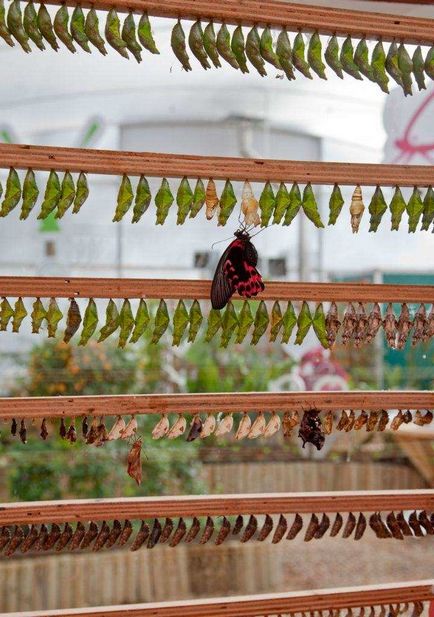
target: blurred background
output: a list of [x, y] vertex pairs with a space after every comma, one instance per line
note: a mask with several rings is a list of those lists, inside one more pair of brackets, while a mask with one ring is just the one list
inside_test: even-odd
[[[434, 164], [434, 84], [406, 99], [397, 87], [386, 97], [375, 84], [330, 76], [327, 82], [301, 78], [291, 83], [279, 78], [242, 75], [230, 69], [205, 72], [196, 63], [191, 74], [182, 71], [170, 48], [171, 20], [151, 19], [161, 56], [145, 55], [140, 67], [109, 50], [108, 56], [33, 51], [31, 57], [0, 42], [3, 78], [0, 85], [0, 138], [2, 142], [195, 154], [344, 162]], [[41, 443], [37, 426], [29, 428], [28, 444], [17, 443], [6, 424], [0, 427], [0, 501], [186, 493], [432, 488], [434, 484], [433, 428], [427, 427], [415, 434], [333, 434], [321, 452], [301, 448], [297, 439], [234, 443], [233, 439], [187, 444], [183, 440], [154, 442], [150, 439], [151, 421], [140, 419], [145, 454], [143, 483], [139, 489], [125, 472], [126, 445], [114, 443], [96, 449], [52, 437]], [[368, 536], [360, 544], [335, 539], [307, 545], [295, 540], [290, 549], [284, 545], [228, 543], [221, 547], [180, 546], [176, 551], [157, 546], [153, 551], [111, 551], [106, 554], [53, 555], [0, 558], [0, 611], [40, 609], [386, 582], [432, 577], [434, 563], [433, 538], [408, 538], [397, 547]], [[317, 347], [316, 339], [307, 337], [300, 348], [292, 345], [230, 346], [226, 351], [201, 341], [174, 349], [165, 339], [156, 347], [147, 340], [121, 351], [114, 342], [92, 343], [84, 349], [32, 334], [24, 329], [19, 336], [2, 331], [0, 343], [0, 393], [5, 396], [155, 392], [407, 388], [433, 389], [434, 346], [426, 344], [400, 351], [388, 349], [379, 336], [373, 346], [359, 350], [336, 347], [332, 353]], [[0, 275], [157, 277], [168, 278], [210, 278], [225, 244], [212, 248], [212, 243], [226, 238], [237, 228], [236, 213], [224, 229], [200, 216], [177, 228], [173, 211], [163, 228], [155, 228], [153, 218], [145, 215], [137, 226], [127, 222], [111, 223], [120, 178], [90, 175], [90, 198], [78, 216], [37, 221], [35, 213], [23, 223], [14, 211], [0, 225]], [[349, 216], [342, 214], [336, 225], [319, 231], [301, 213], [290, 227], [270, 227], [255, 240], [264, 277], [276, 280], [361, 281], [434, 285], [434, 258], [432, 233], [391, 232], [385, 217], [377, 233], [369, 235], [365, 219], [357, 236], [350, 233]], [[434, 18], [434, 7], [363, 0], [303, 2]], [[318, 187], [317, 198], [323, 215], [327, 213], [329, 189]], [[339, 558], [339, 567], [329, 568], [329, 556], [332, 549]], [[347, 209], [352, 189], [343, 190]], [[374, 187], [363, 193], [367, 205]], [[234, 183], [238, 196], [242, 186]]]

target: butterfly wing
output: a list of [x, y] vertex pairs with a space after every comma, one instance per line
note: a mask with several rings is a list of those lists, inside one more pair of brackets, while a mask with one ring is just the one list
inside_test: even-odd
[[255, 296], [264, 289], [261, 276], [255, 267], [257, 263], [258, 256], [255, 248], [250, 241], [236, 238], [229, 246], [223, 254], [217, 266], [212, 284], [211, 293], [211, 301], [214, 309], [222, 309], [225, 305], [236, 290], [243, 297], [250, 297]]
[[239, 242], [238, 240], [234, 240], [227, 248], [222, 255], [218, 263], [213, 279], [211, 289], [211, 302], [214, 309], [220, 310], [225, 306], [234, 292], [234, 287], [231, 279], [227, 275], [224, 266], [229, 256], [231, 256], [233, 245]]

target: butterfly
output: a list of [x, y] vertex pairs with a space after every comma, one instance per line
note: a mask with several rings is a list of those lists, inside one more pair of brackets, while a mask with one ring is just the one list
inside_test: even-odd
[[225, 307], [232, 295], [236, 292], [243, 297], [249, 298], [264, 290], [264, 284], [261, 276], [256, 267], [258, 260], [258, 254], [253, 244], [250, 240], [251, 237], [247, 231], [238, 229], [235, 233], [235, 238], [226, 249], [220, 259], [215, 272], [211, 288], [211, 301], [213, 309], [221, 309]]

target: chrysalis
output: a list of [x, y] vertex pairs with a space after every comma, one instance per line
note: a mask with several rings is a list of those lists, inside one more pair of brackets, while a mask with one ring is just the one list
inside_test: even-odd
[[32, 0], [30, 0], [26, 6], [24, 10], [23, 24], [25, 32], [29, 35], [30, 38], [36, 45], [41, 51], [45, 50], [45, 46], [44, 46], [41, 33], [39, 31], [37, 23], [37, 14]]
[[326, 80], [327, 78], [325, 72], [325, 66], [322, 60], [322, 46], [320, 37], [317, 31], [311, 35], [308, 50], [308, 62], [313, 71], [322, 79]]
[[147, 328], [150, 321], [150, 317], [146, 301], [142, 298], [139, 303], [139, 304], [135, 318], [135, 323], [133, 332], [130, 339], [130, 343], [136, 343], [145, 333]]
[[107, 15], [106, 21], [105, 32], [105, 37], [110, 46], [126, 59], [129, 59], [128, 51], [126, 50], [127, 46], [126, 42], [121, 38], [120, 29], [120, 21], [115, 9], [112, 8]]
[[77, 182], [76, 189], [76, 193], [74, 201], [73, 212], [74, 214], [78, 213], [84, 203], [87, 199], [89, 194], [89, 190], [86, 175], [82, 172], [80, 172]]
[[261, 54], [264, 59], [265, 60], [276, 68], [281, 70], [281, 66], [277, 55], [273, 48], [273, 41], [271, 31], [268, 26], [263, 29], [260, 39], [260, 48]]
[[195, 299], [192, 304], [190, 309], [189, 316], [189, 321], [188, 342], [194, 342], [199, 331], [201, 325], [203, 321], [203, 317], [201, 309], [199, 302]]
[[312, 325], [312, 316], [307, 302], [304, 300], [297, 320], [297, 332], [296, 337], [295, 344], [301, 345], [307, 334], [309, 330]]
[[343, 70], [353, 77], [358, 80], [363, 80], [354, 61], [354, 51], [351, 38], [349, 34], [344, 41], [341, 49], [340, 60]]
[[298, 32], [294, 40], [293, 47], [292, 56], [292, 60], [293, 64], [306, 78], [311, 79], [313, 78], [310, 72], [308, 64], [305, 59], [305, 44], [302, 32]]
[[330, 39], [327, 46], [325, 53], [325, 60], [330, 68], [332, 68], [338, 77], [342, 79], [344, 78], [342, 64], [340, 58], [340, 54], [339, 43], [336, 35], [333, 35]]
[[259, 225], [261, 221], [258, 211], [259, 207], [259, 204], [254, 195], [249, 181], [245, 181], [242, 191], [241, 211], [244, 216], [244, 223], [247, 227], [252, 225], [255, 226]]
[[84, 14], [80, 5], [77, 5], [74, 9], [71, 18], [70, 28], [71, 34], [76, 43], [87, 53], [91, 53], [88, 42], [88, 38], [85, 31], [85, 19]]
[[23, 27], [22, 15], [19, 0], [13, 0], [10, 5], [7, 15], [7, 26], [9, 31], [15, 38], [19, 43], [23, 49], [26, 53], [30, 53], [32, 50], [28, 43], [29, 38]]
[[266, 427], [266, 423], [264, 415], [262, 412], [259, 412], [251, 427], [251, 428], [247, 436], [250, 439], [254, 439], [264, 434], [265, 429]]
[[186, 420], [185, 418], [181, 413], [167, 434], [168, 439], [174, 439], [180, 436], [185, 432], [186, 428]]
[[138, 34], [139, 40], [143, 47], [153, 54], [159, 54], [152, 32], [151, 25], [146, 11], [141, 17], [139, 21], [138, 28]]
[[240, 69], [242, 73], [248, 73], [247, 61], [245, 53], [245, 44], [243, 32], [241, 26], [237, 26], [234, 31], [232, 37], [231, 44], [231, 48]]
[[57, 51], [59, 48], [55, 35], [52, 24], [50, 15], [45, 5], [41, 4], [39, 9], [37, 18], [38, 22], [38, 26], [39, 30], [46, 41], [47, 41], [54, 51]]
[[121, 36], [124, 41], [127, 45], [128, 50], [130, 51], [139, 64], [142, 60], [141, 55], [142, 49], [137, 39], [136, 34], [136, 27], [133, 13], [131, 11], [125, 19], [122, 29]]
[[40, 213], [37, 218], [40, 219], [45, 219], [57, 206], [60, 200], [61, 196], [61, 191], [60, 180], [55, 170], [51, 170], [48, 178], [43, 201]]
[[171, 192], [169, 183], [166, 178], [163, 178], [159, 189], [155, 197], [155, 203], [157, 211], [156, 224], [161, 225], [165, 222], [170, 208], [174, 200], [174, 198]]
[[171, 38], [171, 44], [172, 50], [186, 72], [191, 71], [192, 70], [186, 48], [185, 38], [185, 34], [182, 27], [180, 20], [178, 20], [174, 27], [172, 31]]
[[99, 343], [103, 341], [116, 331], [119, 326], [119, 313], [115, 303], [112, 299], [110, 299], [106, 309], [106, 319], [105, 324], [100, 331], [100, 335], [98, 341]]
[[188, 179], [184, 177], [181, 182], [178, 189], [177, 194], [176, 200], [178, 207], [177, 220], [177, 224], [179, 225], [184, 223], [193, 203], [193, 193], [190, 186]]
[[283, 225], [288, 227], [292, 222], [299, 211], [302, 205], [302, 199], [300, 190], [298, 184], [295, 182], [292, 187], [289, 194], [289, 203], [286, 210]]
[[49, 306], [48, 308], [46, 317], [48, 326], [48, 337], [55, 337], [57, 329], [58, 324], [62, 318], [63, 314], [58, 306], [55, 298], [51, 298], [49, 302]]
[[213, 179], [209, 179], [207, 184], [205, 197], [206, 211], [206, 219], [211, 220], [219, 204], [219, 200], [217, 194], [216, 187]]
[[69, 17], [68, 8], [66, 5], [62, 5], [56, 13], [53, 23], [54, 32], [60, 40], [67, 48], [71, 53], [75, 53], [76, 49], [73, 43], [73, 39], [69, 31]]
[[65, 213], [72, 205], [74, 201], [75, 195], [75, 187], [73, 179], [70, 173], [67, 171], [64, 175], [61, 186], [61, 195], [57, 207], [56, 218], [62, 218]]
[[86, 345], [89, 340], [96, 330], [98, 323], [98, 316], [97, 307], [95, 301], [91, 298], [90, 298], [84, 314], [83, 322], [83, 326], [80, 340], [78, 344], [81, 345]]
[[0, 216], [3, 217], [7, 216], [17, 205], [21, 198], [21, 186], [20, 182], [19, 177], [15, 169], [11, 166], [8, 176], [6, 184], [6, 190], [5, 194], [4, 199], [1, 205]]
[[276, 53], [279, 63], [285, 74], [288, 80], [294, 80], [295, 78], [294, 69], [292, 59], [292, 52], [291, 45], [286, 29], [283, 29], [279, 34], [277, 39], [276, 46]]
[[267, 309], [266, 305], [264, 301], [260, 301], [260, 302], [256, 311], [254, 322], [254, 328], [252, 336], [251, 344], [255, 346], [262, 336], [266, 331], [269, 323], [269, 318]]
[[235, 440], [239, 440], [243, 439], [247, 437], [251, 429], [252, 424], [249, 415], [246, 413], [244, 413], [239, 423], [238, 428], [235, 435]]
[[167, 414], [163, 414], [159, 421], [154, 427], [152, 431], [152, 438], [158, 440], [165, 436], [168, 432], [170, 427], [169, 420]]
[[87, 14], [85, 22], [85, 32], [90, 42], [97, 48], [100, 53], [104, 56], [108, 53], [106, 49], [104, 40], [101, 36], [99, 30], [99, 19], [94, 7], [91, 7]]
[[218, 219], [218, 225], [225, 225], [227, 221], [232, 213], [237, 201], [232, 184], [229, 180], [227, 180], [222, 191], [219, 202], [220, 208]]
[[173, 320], [173, 335], [172, 346], [179, 346], [188, 326], [189, 322], [189, 314], [186, 308], [184, 301], [180, 299], [174, 313]]
[[355, 189], [352, 197], [350, 209], [351, 221], [351, 225], [353, 233], [358, 233], [360, 224], [365, 208], [362, 196], [362, 191], [360, 185], [357, 185]]
[[129, 178], [126, 174], [123, 174], [122, 180], [119, 189], [117, 199], [117, 205], [115, 213], [113, 218], [113, 222], [117, 222], [122, 220], [123, 216], [127, 213], [132, 204], [134, 197], [131, 182]]
[[246, 38], [246, 43], [245, 50], [247, 57], [251, 63], [255, 68], [261, 76], [266, 76], [265, 64], [261, 56], [260, 45], [260, 37], [256, 26], [253, 26], [249, 32]]
[[18, 333], [22, 322], [27, 315], [28, 314], [23, 302], [22, 298], [18, 298], [15, 304], [13, 312], [12, 325], [12, 332]]
[[202, 180], [199, 178], [196, 183], [193, 195], [193, 202], [190, 210], [189, 217], [194, 218], [202, 208], [205, 202], [206, 197], [205, 188]]
[[204, 30], [203, 35], [203, 44], [206, 52], [216, 68], [222, 67], [219, 58], [216, 41], [216, 37], [214, 29], [213, 22], [212, 21], [207, 24]]
[[200, 20], [195, 21], [190, 30], [188, 42], [189, 42], [189, 46], [193, 54], [197, 59], [200, 63], [202, 67], [206, 70], [211, 68], [210, 63], [209, 65], [207, 54], [204, 47], [204, 35], [201, 24]]
[[152, 334], [152, 338], [151, 342], [154, 344], [158, 343], [158, 342], [169, 326], [170, 320], [166, 303], [163, 299], [161, 299], [156, 312], [154, 325], [154, 329]]
[[120, 331], [118, 345], [119, 348], [124, 348], [130, 336], [135, 324], [134, 317], [132, 312], [131, 305], [129, 299], [124, 299], [121, 310], [119, 314], [119, 321]]
[[240, 68], [237, 60], [232, 50], [231, 45], [231, 41], [230, 34], [225, 23], [222, 23], [218, 33], [216, 42], [218, 51], [222, 58], [232, 66], [233, 68], [238, 69]]
[[372, 55], [371, 64], [373, 76], [374, 81], [380, 86], [381, 90], [387, 94], [389, 93], [388, 82], [389, 84], [389, 79], [386, 73], [386, 55], [381, 38], [374, 48]]
[[67, 315], [67, 322], [63, 340], [66, 344], [74, 335], [77, 331], [80, 325], [82, 320], [80, 312], [79, 307], [76, 301], [72, 298], [70, 301], [70, 304]]
[[259, 205], [261, 213], [261, 226], [265, 227], [269, 224], [270, 220], [275, 208], [276, 204], [276, 200], [273, 189], [271, 184], [268, 180], [261, 194], [259, 201]]
[[332, 192], [330, 197], [329, 206], [329, 218], [328, 225], [333, 225], [335, 224], [344, 204], [344, 200], [342, 195], [341, 190], [338, 184], [335, 184]]

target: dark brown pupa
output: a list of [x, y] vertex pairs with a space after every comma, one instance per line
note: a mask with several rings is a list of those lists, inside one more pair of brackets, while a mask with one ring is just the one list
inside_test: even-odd
[[19, 526], [15, 526], [12, 536], [8, 545], [4, 553], [5, 557], [9, 557], [13, 555], [19, 547], [25, 538], [23, 528]]
[[160, 538], [159, 539], [159, 543], [163, 544], [167, 542], [173, 530], [174, 526], [173, 520], [172, 519], [167, 517], [165, 520], [165, 523], [161, 532]]
[[43, 550], [43, 547], [46, 541], [46, 539], [48, 535], [48, 530], [45, 524], [42, 524], [40, 528], [37, 540], [33, 547], [34, 551], [39, 551]]
[[294, 520], [288, 533], [286, 537], [286, 539], [291, 540], [295, 538], [301, 530], [303, 527], [303, 520], [300, 514], [296, 513]]
[[161, 536], [162, 531], [162, 527], [161, 524], [157, 518], [155, 518], [154, 521], [150, 534], [148, 538], [147, 547], [148, 549], [152, 549], [158, 542]]
[[76, 528], [71, 539], [69, 550], [72, 551], [78, 549], [85, 535], [86, 531], [86, 529], [82, 522], [78, 521], [80, 522], [77, 522]]
[[357, 522], [355, 532], [354, 540], [358, 541], [362, 538], [365, 532], [367, 526], [367, 522], [365, 517], [363, 513], [360, 513]]
[[271, 532], [273, 528], [273, 520], [271, 516], [267, 514], [264, 521], [263, 525], [258, 535], [258, 541], [262, 542], [266, 539]]
[[8, 527], [3, 527], [1, 528], [0, 537], [0, 552], [1, 552], [11, 539], [11, 535], [9, 530]]
[[390, 512], [386, 517], [386, 524], [392, 535], [395, 539], [403, 540], [405, 538], [404, 537], [399, 524], [395, 516], [394, 512]]
[[122, 531], [122, 526], [119, 520], [114, 520], [113, 525], [111, 529], [105, 545], [106, 549], [110, 548], [115, 545], [115, 544], [121, 535]]
[[194, 517], [191, 524], [190, 528], [185, 538], [185, 542], [187, 543], [191, 543], [197, 536], [200, 530], [200, 522], [198, 518]]
[[80, 549], [83, 550], [89, 547], [93, 541], [94, 541], [97, 536], [99, 531], [98, 526], [94, 521], [91, 521], [80, 546]]
[[60, 535], [56, 545], [56, 551], [59, 552], [65, 548], [67, 548], [66, 547], [70, 541], [73, 535], [73, 530], [70, 524], [69, 523], [65, 523], [64, 528]]
[[243, 527], [244, 523], [244, 520], [242, 515], [241, 514], [237, 516], [232, 532], [233, 535], [238, 535]]
[[47, 535], [45, 542], [43, 546], [43, 550], [46, 551], [53, 549], [55, 545], [59, 539], [61, 534], [61, 529], [56, 523], [52, 523], [50, 532]]
[[342, 515], [338, 512], [339, 513], [336, 513], [335, 519], [331, 529], [330, 536], [333, 537], [337, 536], [343, 525], [343, 519]]
[[250, 540], [253, 536], [257, 530], [258, 524], [256, 517], [254, 515], [250, 515], [248, 522], [240, 539], [240, 543], [244, 543]]
[[231, 526], [229, 520], [225, 517], [223, 517], [223, 519], [220, 530], [219, 531], [217, 537], [215, 541], [215, 545], [221, 545], [225, 540], [230, 533], [231, 529]]
[[120, 547], [125, 545], [128, 541], [133, 531], [133, 528], [130, 520], [126, 519], [120, 535], [119, 537], [118, 546]]
[[413, 532], [412, 532], [411, 528], [406, 520], [402, 511], [399, 511], [396, 517], [397, 521], [404, 536], [413, 536]]
[[175, 531], [169, 544], [170, 547], [175, 547], [178, 545], [185, 535], [187, 530], [186, 524], [182, 517], [179, 520], [178, 525]]
[[32, 525], [29, 531], [21, 545], [20, 549], [22, 553], [25, 553], [29, 551], [34, 545], [38, 537], [39, 533], [39, 531], [36, 525]]
[[279, 543], [283, 538], [286, 532], [287, 532], [287, 528], [288, 526], [286, 517], [281, 514], [272, 539], [272, 543], [275, 544]]
[[327, 531], [330, 526], [330, 520], [327, 514], [323, 513], [323, 515], [318, 527], [313, 538], [318, 539], [322, 538]]
[[188, 434], [186, 440], [187, 442], [191, 442], [200, 437], [202, 430], [203, 423], [199, 415], [195, 415], [192, 420]]
[[206, 544], [211, 538], [214, 532], [214, 523], [213, 519], [209, 516], [208, 516], [205, 524], [205, 528], [199, 542], [201, 544]]
[[107, 521], [103, 521], [98, 535], [95, 540], [92, 550], [96, 552], [102, 549], [104, 546], [110, 534], [110, 526], [105, 522]]
[[304, 541], [307, 542], [311, 541], [314, 537], [316, 532], [317, 531], [319, 526], [319, 522], [318, 518], [315, 513], [312, 513], [311, 518], [305, 533]]
[[431, 522], [425, 510], [424, 510], [419, 513], [418, 520], [421, 525], [425, 530], [428, 535], [434, 535], [434, 526]]
[[349, 538], [354, 530], [356, 526], [356, 519], [353, 513], [351, 512], [350, 512], [347, 519], [342, 535], [343, 538]]
[[141, 548], [141, 546], [145, 543], [148, 538], [150, 531], [148, 524], [142, 520], [140, 528], [130, 548], [131, 551], [136, 551]]
[[410, 514], [409, 519], [409, 524], [413, 531], [415, 536], [418, 537], [423, 537], [424, 535], [423, 531], [420, 524], [415, 510]]

